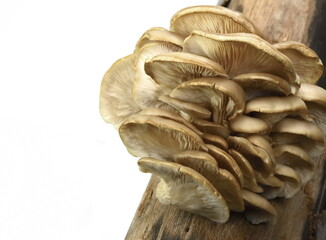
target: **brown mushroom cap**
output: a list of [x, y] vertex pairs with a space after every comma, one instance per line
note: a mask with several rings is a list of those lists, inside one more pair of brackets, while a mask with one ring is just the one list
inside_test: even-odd
[[155, 27], [146, 31], [141, 37], [138, 41], [136, 45], [136, 50], [141, 48], [146, 44], [154, 42], [158, 43], [163, 42], [170, 43], [180, 47], [182, 47], [184, 39], [184, 37], [183, 36], [160, 27]]
[[153, 173], [161, 178], [161, 182], [157, 185], [156, 196], [161, 203], [174, 206], [181, 209], [206, 217], [216, 222], [223, 223], [229, 219], [229, 209], [224, 199], [218, 191], [213, 187], [211, 183], [200, 174], [192, 169], [173, 162], [162, 161], [150, 158], [141, 158], [138, 162], [141, 171]]
[[264, 121], [258, 118], [256, 118], [244, 115], [241, 115], [231, 120], [229, 125], [231, 130], [238, 133], [255, 134], [266, 134], [270, 132], [270, 128], [268, 124]]
[[277, 164], [274, 170], [276, 177], [277, 177], [284, 182], [283, 192], [279, 195], [286, 198], [291, 198], [301, 190], [302, 184], [300, 177], [296, 171], [289, 167], [281, 164]]
[[148, 116], [139, 114], [129, 119], [123, 123], [119, 129], [119, 134], [129, 153], [138, 157], [154, 157], [160, 159], [172, 159], [173, 154], [187, 150], [202, 150], [207, 151], [207, 148], [201, 138], [193, 131], [184, 125], [174, 121], [154, 116]]
[[303, 101], [308, 102], [316, 103], [317, 104], [326, 107], [326, 90], [323, 88], [316, 85], [304, 83], [302, 83], [298, 91], [297, 96], [303, 100]]
[[257, 224], [265, 222], [271, 220], [275, 215], [276, 217], [276, 211], [269, 201], [255, 193], [245, 190], [243, 190], [243, 198], [245, 202], [246, 208], [245, 215], [247, 219], [248, 220], [253, 224]]
[[182, 83], [171, 92], [170, 96], [182, 100], [199, 104], [209, 109], [212, 109], [213, 117], [213, 121], [220, 123], [225, 119], [231, 119], [238, 115], [242, 113], [244, 108], [245, 102], [245, 98], [244, 93], [241, 87], [233, 81], [221, 78], [198, 78]]
[[244, 17], [241, 13], [234, 11], [228, 9], [223, 7], [217, 6], [195, 6], [183, 9], [179, 11], [172, 17], [171, 21], [170, 30], [186, 36], [187, 36], [194, 30], [200, 30], [205, 32], [216, 33], [234, 33], [243, 32], [254, 33], [260, 35], [262, 35], [253, 24]]
[[287, 145], [278, 145], [273, 148], [274, 153], [277, 163], [279, 163], [285, 165], [294, 169], [299, 175], [303, 184], [310, 180], [312, 177], [314, 173], [314, 164], [312, 160], [306, 151], [299, 147], [294, 145], [290, 145], [286, 144]]
[[264, 149], [270, 156], [274, 164], [276, 163], [274, 156], [273, 147], [272, 149], [271, 142], [270, 142], [264, 137], [260, 135], [251, 135], [247, 137], [247, 140], [257, 147]]
[[273, 161], [268, 153], [263, 149], [259, 147], [254, 146], [250, 141], [245, 138], [236, 136], [229, 136], [227, 140], [229, 144], [230, 148], [234, 149], [241, 153], [250, 163], [253, 168], [264, 176], [269, 176], [272, 172], [274, 165]]
[[229, 148], [227, 141], [222, 137], [221, 136], [205, 133], [202, 136], [203, 141], [207, 144], [210, 144], [222, 149], [222, 150], [227, 151]]
[[283, 193], [284, 183], [278, 178], [273, 175], [274, 173], [273, 174], [268, 176], [269, 177], [263, 177], [260, 173], [256, 172], [256, 177], [257, 181], [259, 184], [263, 189], [263, 191], [260, 195], [269, 200], [281, 196]]
[[194, 54], [182, 52], [171, 52], [154, 56], [146, 61], [145, 68], [146, 73], [154, 79], [156, 83], [172, 89], [181, 83], [190, 80], [197, 78], [204, 77], [226, 77], [226, 74], [222, 66], [215, 62], [205, 57], [199, 56]]
[[100, 112], [104, 120], [109, 123], [113, 124], [115, 128], [119, 128], [123, 121], [140, 111], [138, 104], [134, 101], [133, 97], [132, 92], [135, 76], [134, 66], [135, 58], [133, 54], [128, 56], [117, 60], [105, 74], [102, 81], [101, 85], [100, 98]]
[[263, 191], [263, 190], [257, 183], [255, 175], [255, 172], [252, 167], [248, 160], [241, 154], [237, 151], [233, 149], [230, 149], [229, 152], [240, 168], [243, 175], [244, 179], [243, 187], [253, 192], [259, 193]]
[[244, 211], [244, 204], [242, 198], [241, 190], [239, 185], [236, 179], [231, 173], [224, 169], [219, 169], [216, 161], [212, 156], [207, 153], [198, 151], [186, 151], [174, 155], [174, 160], [178, 163], [191, 168], [196, 171], [202, 175], [215, 187], [225, 200], [230, 210], [240, 212]]
[[288, 42], [283, 42], [272, 45], [278, 50], [284, 54], [292, 61], [294, 69], [300, 77], [302, 83], [307, 83], [316, 84], [316, 83], [322, 75], [324, 68], [322, 62], [316, 53], [311, 49], [302, 43], [290, 41]]
[[184, 42], [183, 51], [210, 58], [223, 66], [223, 67], [230, 77], [234, 77], [241, 74], [255, 72], [263, 72], [273, 74], [283, 78], [289, 82], [299, 84], [293, 67], [290, 59], [275, 49], [271, 44], [259, 37], [253, 34], [244, 33], [224, 34], [211, 34], [195, 30]]
[[202, 119], [198, 119], [193, 122], [193, 123], [198, 129], [204, 133], [208, 133], [220, 136], [224, 138], [226, 138], [230, 135], [229, 130], [225, 127], [217, 123], [209, 121]]
[[157, 107], [166, 108], [170, 109], [168, 105], [158, 100], [159, 96], [166, 95], [170, 93], [170, 89], [159, 85], [149, 76], [145, 72], [145, 61], [149, 58], [158, 54], [169, 52], [181, 51], [181, 48], [173, 44], [167, 43], [148, 43], [141, 48], [137, 50], [135, 66], [136, 75], [134, 84], [133, 88], [133, 92], [134, 98], [138, 105], [143, 109], [150, 107]]

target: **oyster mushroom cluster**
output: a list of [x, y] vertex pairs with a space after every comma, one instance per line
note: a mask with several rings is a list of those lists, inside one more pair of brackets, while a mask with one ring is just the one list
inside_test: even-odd
[[269, 43], [252, 23], [239, 13], [222, 7], [210, 6], [196, 6], [180, 10], [172, 17], [169, 31], [158, 27], [147, 30], [137, 43], [133, 53], [116, 61], [104, 76], [101, 87], [100, 100], [100, 112], [105, 121], [114, 125], [118, 130], [121, 138], [130, 154], [140, 158], [138, 162], [141, 171], [155, 174], [160, 180], [156, 190], [156, 196], [160, 202], [206, 217], [216, 222], [224, 223], [229, 219], [230, 211], [243, 212], [249, 221], [255, 224], [267, 221], [277, 214], [271, 203], [272, 199], [280, 197], [291, 198], [301, 190], [303, 185], [313, 177], [317, 158], [325, 154], [326, 122], [326, 90], [315, 85], [323, 72], [323, 65], [315, 52], [303, 44], [296, 42]]

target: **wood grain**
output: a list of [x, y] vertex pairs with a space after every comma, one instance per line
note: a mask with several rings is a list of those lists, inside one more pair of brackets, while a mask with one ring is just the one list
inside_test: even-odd
[[[292, 199], [276, 199], [271, 202], [276, 209], [278, 214], [273, 221], [263, 224], [257, 225], [253, 225], [246, 221], [243, 214], [236, 213], [232, 213], [229, 221], [225, 224], [217, 224], [205, 218], [168, 206], [160, 204], [155, 197], [155, 187], [157, 184], [157, 179], [153, 176], [149, 183], [126, 237], [127, 240], [136, 240], [143, 239], [154, 240], [158, 239], [167, 240], [265, 240], [294, 240], [301, 239], [305, 231], [307, 240], [307, 226], [313, 226], [313, 224], [306, 224], [312, 216], [318, 194], [323, 173], [323, 158], [319, 159], [314, 159], [317, 164], [317, 171], [313, 179], [307, 183], [303, 190]], [[250, 0], [232, 0], [229, 5], [230, 8], [242, 12], [249, 19], [253, 21], [269, 41], [274, 42], [292, 40], [302, 42], [306, 44], [314, 46], [314, 41], [316, 41], [316, 31], [311, 31], [310, 26], [317, 26], [322, 23], [316, 23], [314, 19], [318, 18], [316, 7], [320, 7], [319, 0], [266, 0], [262, 1]]]

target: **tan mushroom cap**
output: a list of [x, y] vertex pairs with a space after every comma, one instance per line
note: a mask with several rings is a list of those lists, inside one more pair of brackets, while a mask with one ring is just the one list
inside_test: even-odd
[[231, 173], [224, 169], [219, 169], [216, 161], [212, 156], [207, 153], [198, 151], [186, 151], [174, 155], [174, 160], [178, 163], [191, 168], [196, 171], [202, 175], [215, 187], [225, 200], [230, 210], [240, 212], [244, 211], [244, 204], [242, 198], [241, 190], [239, 185], [236, 179]]
[[230, 121], [230, 129], [235, 132], [241, 133], [252, 134], [266, 134], [270, 132], [270, 128], [268, 124], [264, 121], [258, 118], [256, 118], [244, 115], [240, 115]]
[[232, 78], [232, 80], [239, 84], [243, 88], [245, 89], [246, 95], [246, 100], [250, 100], [250, 99], [263, 96], [274, 95], [289, 95], [291, 92], [291, 86], [287, 81], [282, 78], [272, 74], [266, 73], [245, 73]]
[[295, 70], [300, 77], [302, 83], [308, 83], [315, 84], [319, 80], [323, 73], [324, 68], [322, 62], [316, 53], [311, 49], [302, 43], [290, 41], [288, 42], [283, 42], [272, 45], [278, 50], [287, 56], [292, 62]]
[[256, 35], [247, 33], [219, 34], [211, 34], [199, 31], [193, 31], [191, 35], [184, 41], [183, 51], [210, 58], [223, 66], [223, 67], [230, 77], [234, 77], [242, 74], [254, 72], [263, 72], [273, 74], [283, 78], [290, 83], [294, 83], [298, 80], [290, 59], [278, 51], [269, 43]]
[[166, 95], [165, 96], [161, 96], [160, 95], [159, 100], [165, 103], [178, 110], [181, 116], [182, 115], [186, 120], [191, 121], [195, 119], [209, 119], [211, 116], [211, 112], [207, 109], [197, 104], [180, 100]]
[[155, 27], [146, 31], [141, 37], [138, 41], [136, 45], [136, 50], [141, 48], [146, 44], [154, 42], [164, 42], [173, 44], [177, 46], [182, 47], [184, 39], [182, 35], [172, 32], [160, 27]]
[[233, 149], [230, 149], [229, 152], [240, 168], [244, 179], [243, 188], [247, 189], [253, 192], [259, 193], [263, 192], [263, 190], [257, 183], [255, 175], [255, 172], [252, 167], [248, 160], [241, 154], [237, 151]]
[[310, 180], [312, 177], [314, 173], [314, 163], [306, 151], [299, 147], [294, 145], [290, 145], [286, 144], [287, 145], [278, 145], [273, 148], [274, 153], [277, 163], [279, 163], [285, 165], [294, 169], [299, 175], [303, 184]]
[[194, 30], [200, 30], [205, 32], [216, 33], [229, 33], [246, 32], [253, 33], [261, 35], [258, 29], [240, 13], [235, 11], [230, 10], [226, 8], [218, 6], [195, 6], [183, 9], [179, 11], [172, 17], [171, 21], [170, 30], [186, 36], [187, 36]]
[[158, 97], [162, 95], [166, 95], [170, 93], [170, 89], [159, 85], [149, 76], [145, 72], [145, 61], [149, 58], [158, 54], [169, 52], [181, 51], [181, 48], [173, 44], [167, 43], [148, 43], [138, 50], [137, 50], [135, 66], [136, 70], [136, 75], [133, 90], [134, 99], [141, 108], [144, 109], [150, 107], [157, 107], [166, 108], [170, 109], [168, 105], [158, 100]]
[[243, 198], [245, 202], [246, 208], [245, 215], [247, 219], [248, 220], [253, 224], [258, 224], [269, 221], [270, 220], [277, 214], [275, 208], [271, 205], [269, 201], [255, 193], [245, 190], [243, 190]]
[[241, 189], [243, 186], [243, 184], [244, 180], [243, 175], [239, 166], [233, 158], [225, 151], [213, 145], [207, 143], [208, 153], [215, 158], [218, 163], [219, 167], [227, 170], [235, 177], [240, 185]]
[[198, 78], [182, 83], [178, 86], [171, 92], [170, 96], [185, 101], [199, 104], [207, 108], [212, 109], [213, 117], [213, 121], [220, 123], [225, 119], [231, 119], [242, 113], [244, 109], [245, 105], [245, 96], [243, 90], [239, 85], [232, 81], [227, 79], [219, 78]]
[[152, 116], [156, 116], [172, 120], [184, 125], [189, 128], [193, 131], [200, 136], [204, 135], [203, 134], [201, 131], [196, 128], [193, 124], [186, 120], [182, 117], [176, 113], [166, 109], [158, 108], [147, 108], [138, 113], [142, 115]]
[[236, 150], [242, 154], [250, 163], [253, 168], [254, 169], [259, 172], [264, 176], [269, 176], [272, 172], [274, 165], [273, 161], [268, 153], [263, 149], [259, 147], [254, 146], [250, 141], [245, 138], [236, 136], [229, 136], [227, 140], [229, 144], [229, 147]]
[[302, 83], [297, 94], [297, 96], [306, 102], [310, 102], [326, 107], [326, 90], [323, 88], [316, 85], [306, 83]]
[[208, 133], [220, 136], [224, 138], [227, 138], [230, 134], [229, 130], [225, 127], [217, 123], [209, 121], [202, 119], [198, 119], [193, 122], [193, 123], [198, 129], [204, 133]]
[[277, 177], [284, 182], [283, 192], [279, 195], [286, 198], [291, 198], [301, 190], [302, 184], [300, 177], [297, 172], [290, 167], [281, 164], [277, 164], [274, 170], [276, 177]]
[[246, 107], [244, 111], [245, 114], [252, 113], [254, 114], [254, 116], [263, 120], [271, 127], [286, 116], [297, 116], [307, 120], [311, 120], [308, 114], [308, 110], [306, 105], [303, 100], [296, 96], [290, 95], [291, 96], [281, 97], [277, 96], [259, 97], [251, 100], [246, 103]]
[[278, 178], [273, 175], [274, 173], [266, 177], [263, 177], [260, 173], [256, 172], [256, 179], [260, 186], [262, 187], [263, 191], [263, 192], [259, 194], [269, 200], [278, 197], [283, 194], [284, 183]]
[[247, 140], [257, 147], [264, 149], [270, 156], [270, 157], [275, 165], [276, 161], [274, 157], [274, 152], [272, 147], [272, 143], [264, 137], [260, 135], [251, 135], [247, 137]]
[[160, 159], [172, 159], [173, 154], [187, 150], [202, 150], [207, 151], [207, 148], [201, 138], [196, 133], [186, 126], [175, 121], [154, 116], [148, 116], [139, 114], [129, 119], [123, 123], [119, 129], [119, 133], [121, 138], [129, 153], [138, 157], [152, 157]]
[[223, 223], [229, 219], [229, 209], [224, 199], [218, 191], [213, 187], [211, 183], [200, 174], [192, 169], [173, 162], [162, 161], [150, 158], [141, 158], [138, 162], [141, 171], [153, 173], [161, 178], [160, 182], [157, 186], [156, 192], [156, 196], [161, 203], [168, 205], [172, 205], [183, 210], [206, 217], [216, 222]]
[[189, 53], [181, 52], [171, 52], [154, 56], [146, 61], [145, 68], [146, 73], [154, 79], [157, 84], [168, 87], [172, 89], [181, 83], [190, 80], [197, 78], [204, 77], [225, 77], [227, 76], [222, 66], [215, 62], [207, 58], [193, 54]]
[[223, 137], [216, 135], [205, 133], [202, 136], [203, 141], [207, 144], [210, 144], [222, 149], [222, 150], [227, 151], [228, 151], [229, 147], [227, 141]]
[[113, 124], [115, 128], [118, 128], [126, 119], [140, 111], [139, 107], [133, 98], [132, 92], [135, 76], [134, 66], [135, 58], [133, 54], [128, 56], [117, 60], [105, 74], [102, 81], [101, 85], [100, 96], [100, 112], [104, 120], [109, 123]]

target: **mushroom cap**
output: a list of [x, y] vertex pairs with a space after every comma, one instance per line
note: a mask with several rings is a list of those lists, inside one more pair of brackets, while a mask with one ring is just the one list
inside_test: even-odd
[[167, 95], [159, 96], [159, 100], [165, 103], [179, 111], [180, 115], [182, 116], [189, 121], [191, 121], [197, 119], [209, 119], [211, 116], [211, 112], [207, 109], [195, 103], [184, 101], [171, 97]]
[[271, 205], [269, 201], [255, 193], [245, 190], [243, 190], [243, 197], [246, 207], [245, 215], [247, 219], [248, 220], [253, 224], [258, 224], [271, 220], [277, 214], [275, 208]]
[[233, 149], [231, 149], [230, 148], [229, 153], [233, 158], [236, 162], [240, 168], [243, 175], [244, 180], [243, 187], [253, 192], [260, 193], [264, 190], [257, 184], [257, 183], [255, 175], [255, 172], [252, 167], [248, 160], [241, 154], [237, 151]]
[[141, 37], [138, 41], [136, 45], [136, 50], [141, 48], [146, 44], [154, 42], [154, 43], [165, 42], [173, 44], [177, 46], [182, 47], [184, 39], [182, 35], [172, 32], [160, 27], [155, 27], [146, 31]]
[[[182, 83], [178, 86], [171, 92], [170, 96], [185, 101], [199, 104], [207, 108], [212, 109], [214, 121], [220, 123], [217, 119], [225, 118], [227, 119], [231, 119], [243, 112], [245, 105], [245, 97], [244, 93], [242, 89], [239, 85], [232, 81], [227, 79], [219, 78], [198, 78]], [[223, 115], [222, 111], [226, 111]]]
[[204, 77], [218, 77], [216, 76], [226, 77], [227, 76], [222, 66], [214, 61], [205, 57], [199, 56], [194, 54], [182, 52], [170, 52], [168, 53], [160, 54], [147, 59], [145, 66], [145, 70], [147, 74], [153, 78], [155, 82], [159, 84], [167, 87], [172, 89], [181, 83], [190, 80], [197, 78]]
[[276, 161], [275, 161], [273, 149], [270, 142], [264, 137], [260, 135], [251, 135], [247, 137], [247, 140], [257, 147], [264, 149], [270, 156], [274, 164], [275, 164]]
[[187, 36], [194, 30], [200, 30], [205, 32], [216, 33], [229, 33], [246, 32], [253, 33], [261, 35], [258, 29], [240, 13], [235, 11], [230, 10], [226, 8], [218, 6], [195, 6], [183, 9], [179, 11], [172, 17], [170, 27], [171, 31]]
[[279, 195], [286, 198], [291, 198], [301, 190], [302, 184], [300, 177], [297, 172], [290, 167], [281, 164], [277, 164], [274, 170], [276, 177], [280, 179], [284, 183], [283, 192]]
[[314, 163], [306, 151], [299, 147], [294, 145], [284, 144], [286, 145], [278, 145], [273, 148], [274, 153], [277, 163], [279, 163], [285, 165], [294, 169], [299, 175], [303, 184], [310, 180], [312, 177], [314, 173]]
[[207, 133], [216, 135], [220, 136], [224, 138], [227, 138], [230, 134], [229, 130], [225, 127], [217, 123], [209, 121], [202, 119], [196, 119], [193, 123], [198, 129], [204, 133]]
[[245, 90], [246, 96], [246, 101], [257, 97], [273, 95], [289, 95], [291, 92], [291, 86], [287, 81], [282, 78], [272, 74], [266, 73], [246, 73], [234, 77], [232, 80], [239, 84]]
[[294, 84], [299, 84], [298, 80], [290, 59], [278, 51], [269, 43], [256, 35], [247, 33], [219, 34], [211, 34], [195, 30], [191, 34], [184, 42], [183, 51], [192, 53], [209, 58], [219, 63], [223, 67], [230, 77], [234, 77], [241, 74], [255, 72], [263, 72], [273, 74], [283, 78], [287, 81]]
[[207, 143], [208, 153], [216, 159], [220, 168], [228, 170], [237, 180], [240, 185], [241, 189], [242, 188], [244, 180], [243, 177], [243, 175], [239, 166], [236, 162], [233, 158], [231, 158], [233, 157], [223, 150], [213, 145]]
[[202, 136], [203, 141], [207, 144], [210, 144], [215, 146], [225, 151], [227, 151], [229, 148], [227, 141], [222, 137], [221, 136], [205, 133]]
[[316, 85], [306, 83], [302, 83], [297, 93], [297, 96], [306, 102], [310, 102], [315, 103], [324, 107], [326, 107], [326, 90], [323, 88]]
[[254, 145], [248, 140], [246, 138], [235, 136], [229, 136], [227, 140], [229, 144], [229, 147], [236, 150], [244, 156], [250, 163], [253, 168], [254, 169], [259, 172], [264, 176], [268, 176], [271, 174], [274, 167], [274, 163], [272, 159], [265, 149], [263, 149]]
[[174, 206], [181, 209], [206, 217], [216, 222], [223, 223], [229, 219], [229, 209], [224, 199], [221, 195], [212, 185], [209, 181], [196, 171], [192, 169], [173, 162], [168, 162], [150, 158], [141, 158], [138, 162], [141, 171], [153, 173], [161, 178], [161, 182], [157, 185], [156, 196], [161, 203]]
[[133, 100], [132, 90], [134, 82], [135, 76], [134, 66], [135, 58], [133, 54], [128, 56], [117, 60], [105, 74], [102, 80], [100, 94], [100, 112], [103, 119], [107, 122], [113, 124], [115, 128], [119, 128], [123, 121], [140, 111], [138, 104]]
[[133, 87], [133, 94], [135, 102], [143, 109], [145, 108], [152, 107], [168, 108], [169, 109], [168, 105], [158, 100], [159, 96], [166, 95], [170, 93], [170, 89], [163, 86], [158, 85], [151, 77], [146, 74], [145, 69], [145, 63], [147, 59], [158, 54], [169, 52], [181, 51], [182, 48], [170, 43], [149, 43], [145, 45], [141, 48], [137, 50], [135, 66], [136, 71], [135, 76], [135, 81]]
[[287, 42], [283, 42], [272, 45], [278, 50], [285, 55], [292, 61], [294, 69], [300, 77], [302, 83], [308, 83], [315, 84], [319, 80], [323, 73], [324, 69], [323, 65], [321, 60], [315, 52], [304, 44], [297, 42], [289, 41]]
[[184, 125], [174, 121], [155, 116], [148, 116], [139, 114], [129, 119], [123, 123], [119, 129], [119, 134], [129, 153], [138, 157], [154, 157], [160, 159], [172, 159], [173, 154], [186, 150], [202, 150], [207, 151], [207, 148], [201, 138], [192, 130]]
[[174, 155], [174, 160], [178, 163], [191, 168], [196, 171], [202, 175], [215, 187], [225, 200], [230, 210], [232, 211], [243, 212], [244, 208], [240, 186], [237, 181], [235, 177], [228, 171], [224, 169], [219, 169], [215, 158], [207, 153], [198, 151], [186, 151]]
[[268, 124], [264, 121], [258, 118], [256, 118], [244, 115], [240, 115], [230, 121], [230, 129], [235, 132], [241, 133], [252, 134], [266, 134], [270, 132], [270, 128]]

